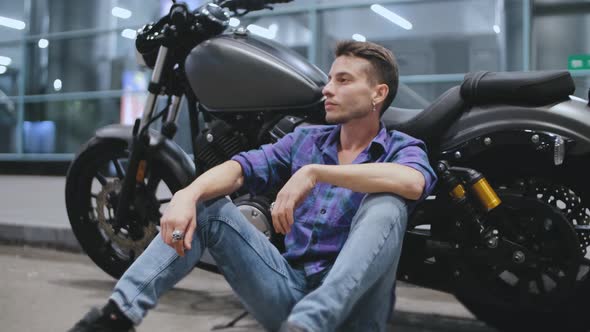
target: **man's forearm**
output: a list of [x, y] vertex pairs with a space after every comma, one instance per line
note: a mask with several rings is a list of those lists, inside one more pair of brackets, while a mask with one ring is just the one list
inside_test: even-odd
[[383, 192], [388, 192], [396, 194], [408, 199], [419, 199], [423, 192], [425, 184], [425, 180], [422, 173], [410, 167], [393, 163], [372, 163], [370, 164], [340, 165], [308, 165], [310, 172], [315, 178], [317, 182], [322, 182], [329, 183], [333, 185], [350, 189], [356, 192], [372, 193]]
[[205, 201], [211, 199], [221, 196], [227, 195], [236, 191], [242, 186], [244, 180], [241, 165], [235, 161], [226, 161], [226, 162], [207, 171], [193, 181], [190, 185], [182, 190], [186, 192], [192, 197], [195, 202]]

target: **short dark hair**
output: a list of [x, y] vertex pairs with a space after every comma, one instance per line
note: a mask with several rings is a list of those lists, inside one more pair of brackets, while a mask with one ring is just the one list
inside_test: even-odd
[[383, 108], [381, 114], [389, 107], [396, 96], [399, 82], [398, 66], [395, 57], [391, 51], [380, 45], [370, 42], [364, 42], [348, 40], [339, 42], [336, 47], [335, 52], [335, 57], [344, 56], [353, 56], [365, 59], [369, 61], [373, 69], [369, 76], [370, 79], [376, 78], [373, 83], [382, 84], [387, 84], [389, 88], [389, 92], [383, 103]]

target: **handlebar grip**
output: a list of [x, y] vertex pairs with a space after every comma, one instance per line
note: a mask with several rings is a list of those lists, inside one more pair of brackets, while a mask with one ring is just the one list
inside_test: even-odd
[[293, 1], [291, 0], [234, 0], [230, 6], [241, 9], [252, 11], [267, 8], [268, 5], [278, 3], [285, 3]]
[[180, 4], [171, 9], [170, 15], [170, 19], [172, 24], [178, 27], [180, 27], [184, 26], [187, 22], [188, 8], [187, 9], [185, 5]]

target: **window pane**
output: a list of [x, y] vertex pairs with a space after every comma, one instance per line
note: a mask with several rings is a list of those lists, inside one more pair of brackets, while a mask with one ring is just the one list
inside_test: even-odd
[[338, 40], [351, 39], [354, 34], [360, 34], [368, 40], [381, 44], [393, 51], [399, 62], [401, 75], [462, 73], [474, 70], [485, 70], [498, 71], [505, 67], [505, 60], [501, 54], [506, 50], [504, 1], [486, 0], [471, 1], [463, 0], [405, 3], [383, 5], [381, 10], [401, 16], [413, 26], [407, 30], [373, 11], [368, 4], [364, 7], [323, 11], [320, 16], [320, 35], [319, 66], [327, 71], [333, 59], [332, 51]]
[[556, 15], [535, 17], [533, 23], [533, 50], [534, 68], [538, 70], [563, 69], [568, 69], [568, 57], [571, 55], [579, 55], [583, 54], [590, 55], [590, 41], [587, 35], [590, 25], [590, 14], [569, 14], [565, 15]]
[[4, 97], [0, 97], [0, 153], [12, 153], [16, 152], [16, 131], [17, 115], [18, 107], [17, 103], [9, 99]]
[[19, 76], [21, 75], [23, 66], [22, 48], [20, 43], [16, 42], [14, 43], [8, 43], [0, 44], [0, 55], [3, 61], [3, 65], [0, 63], [0, 96], [14, 96], [19, 94]]
[[[99, 29], [112, 29], [124, 27], [138, 28], [149, 22], [156, 21], [168, 13], [172, 0], [114, 0], [110, 1], [94, 0], [81, 1], [75, 0], [33, 0], [31, 12], [33, 18], [33, 26], [31, 30], [34, 34], [44, 34], [76, 30]], [[183, 2], [187, 3], [191, 11], [197, 8], [210, 0], [188, 0]]]
[[[33, 0], [31, 10], [31, 15], [33, 18], [31, 30], [33, 34], [41, 34], [52, 33], [76, 30], [97, 29], [113, 29], [119, 27], [139, 27], [146, 23], [156, 20], [160, 17], [160, 2], [164, 3], [173, 3], [170, 1], [150, 1], [130, 0], [108, 1], [93, 0], [89, 1], [67, 0]], [[119, 7], [123, 9], [117, 17], [113, 15], [113, 7]]]
[[523, 42], [523, 31], [524, 27], [523, 16], [523, 0], [512, 0], [510, 1], [505, 1], [505, 18], [506, 32], [505, 36], [506, 40], [505, 42], [506, 64], [506, 71], [523, 71], [523, 51], [524, 47]]
[[102, 28], [114, 27], [116, 20], [110, 13], [111, 8], [110, 1], [87, 1], [65, 0], [56, 1], [50, 0], [33, 0], [31, 6], [32, 27], [31, 30], [32, 34], [39, 34], [61, 32], [75, 30]]
[[[126, 72], [139, 70], [135, 56], [135, 47], [134, 40], [122, 37], [120, 33], [110, 32], [91, 37], [49, 40], [47, 48], [40, 48], [37, 41], [29, 43], [27, 49], [30, 60], [26, 83], [26, 94], [49, 94], [63, 92], [96, 91], [105, 90], [122, 90]], [[147, 83], [147, 72], [145, 77]]]
[[240, 20], [240, 26], [248, 27], [252, 34], [264, 37], [286, 46], [294, 50], [301, 55], [307, 58], [308, 54], [308, 50], [311, 43], [311, 31], [309, 28], [309, 21], [307, 13], [297, 14], [258, 17], [252, 18], [245, 17]]
[[120, 98], [109, 98], [106, 99], [72, 100], [29, 103], [25, 103], [25, 122], [23, 126], [23, 147], [25, 153], [74, 153], [78, 151], [81, 145], [94, 135], [96, 129], [112, 123], [118, 123], [120, 118]]
[[437, 83], [410, 83], [408, 84], [400, 82], [397, 95], [392, 104], [395, 107], [406, 108], [421, 109], [425, 108], [446, 91], [453, 87], [461, 84], [461, 82]]
[[586, 99], [590, 98], [589, 97], [590, 81], [590, 76], [584, 76], [580, 77], [574, 77], [574, 81], [576, 88], [574, 95], [581, 98]]
[[[81, 145], [93, 136], [97, 129], [110, 124], [121, 123], [132, 125], [135, 118], [141, 117], [146, 94], [140, 93], [125, 93], [122, 97], [59, 101], [29, 102], [25, 104], [25, 122], [23, 126], [23, 147], [25, 153], [74, 153], [78, 151]], [[11, 105], [0, 99], [0, 152], [14, 152], [14, 129], [16, 125], [15, 105]], [[190, 124], [186, 100], [183, 99], [178, 120], [178, 131], [174, 139], [187, 153], [192, 153]], [[157, 105], [157, 112], [163, 110], [166, 104], [166, 97], [159, 97]], [[159, 120], [151, 126], [158, 131], [160, 124]], [[5, 141], [3, 137], [11, 137], [11, 141]], [[10, 132], [5, 132], [4, 128], [8, 128]]]
[[11, 20], [1, 25], [0, 26], [0, 42], [5, 41], [13, 41], [21, 39], [29, 28], [29, 23], [25, 16], [24, 5], [24, 1], [0, 1], [0, 15]]

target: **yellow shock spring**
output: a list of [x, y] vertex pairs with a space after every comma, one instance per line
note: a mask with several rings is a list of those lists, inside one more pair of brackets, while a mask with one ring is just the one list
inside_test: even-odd
[[481, 179], [475, 182], [471, 187], [471, 188], [476, 195], [480, 201], [482, 205], [488, 212], [500, 205], [501, 201], [499, 197], [485, 178], [481, 178]]
[[457, 186], [453, 188], [453, 190], [449, 193], [452, 197], [456, 199], [460, 199], [464, 197], [466, 192], [463, 186], [464, 185], [458, 184]]

